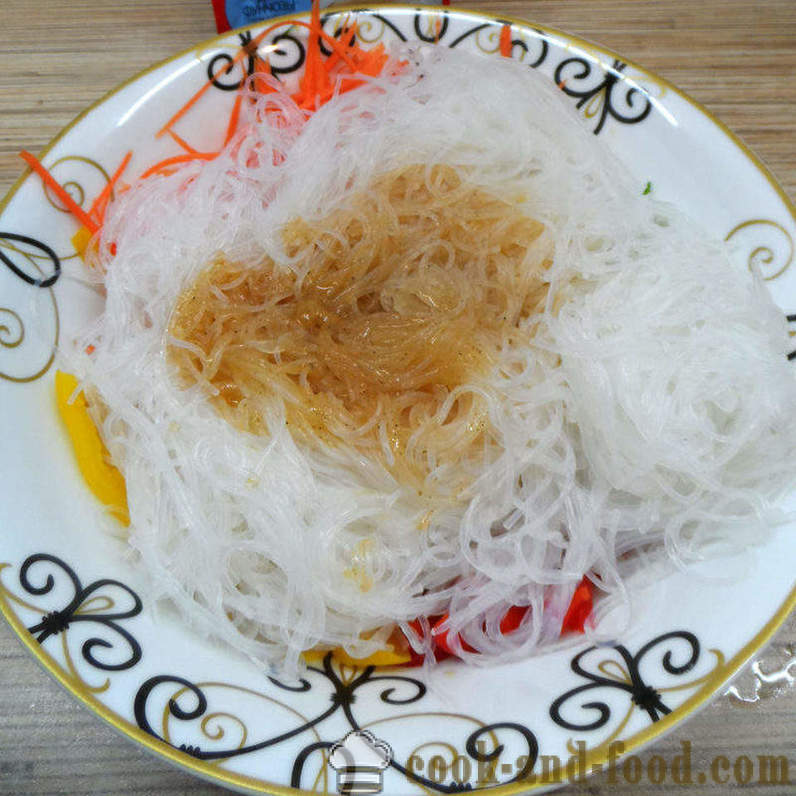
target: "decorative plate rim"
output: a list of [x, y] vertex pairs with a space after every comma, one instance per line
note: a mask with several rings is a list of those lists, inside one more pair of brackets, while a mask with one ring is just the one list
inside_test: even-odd
[[[196, 759], [151, 735], [118, 714], [99, 700], [86, 688], [75, 681], [33, 637], [10, 606], [7, 599], [0, 592], [0, 612], [19, 639], [40, 665], [77, 700], [123, 735], [141, 745], [148, 751], [209, 781], [239, 788], [246, 788], [255, 793], [271, 793], [277, 796], [306, 796], [311, 792], [233, 772]], [[723, 665], [718, 667], [695, 693], [669, 714], [622, 741], [624, 747], [619, 758], [666, 734], [707, 704], [720, 688], [731, 680], [757, 651], [767, 643], [796, 607], [796, 585], [772, 617], [748, 643]], [[545, 789], [546, 783], [531, 784], [520, 782], [512, 782], [505, 785], [489, 788], [490, 792], [500, 796]], [[609, 760], [607, 744], [602, 744], [586, 752], [586, 771], [592, 772]]]
[[[150, 752], [207, 781], [254, 793], [271, 793], [277, 796], [307, 796], [308, 791], [233, 772], [199, 760], [156, 738], [123, 717], [102, 702], [80, 683], [75, 681], [34, 638], [11, 607], [6, 597], [0, 591], [0, 613], [23, 645], [38, 663], [74, 698], [120, 733]], [[756, 169], [778, 196], [792, 220], [796, 223], [796, 206], [760, 158], [731, 130], [709, 110], [681, 89], [656, 73], [602, 45], [555, 28], [510, 15], [497, 15], [490, 12], [433, 5], [417, 8], [410, 4], [373, 3], [336, 6], [328, 12], [335, 14], [357, 11], [395, 12], [422, 11], [433, 14], [448, 14], [490, 22], [504, 23], [556, 37], [612, 58], [620, 58], [625, 64], [669, 90], [714, 124], [718, 131], [725, 136]], [[671, 713], [623, 740], [621, 757], [665, 735], [708, 703], [772, 637], [796, 608], [796, 584], [765, 624], [737, 653], [714, 671], [695, 692]], [[129, 86], [155, 71], [192, 53], [207, 49], [239, 32], [252, 29], [256, 24], [230, 30], [197, 43], [151, 65], [115, 86], [85, 108], [54, 136], [39, 153], [40, 160], [92, 111]], [[488, 789], [497, 796], [549, 789], [547, 784], [516, 781]], [[587, 751], [587, 771], [592, 772], [608, 761], [608, 746], [604, 743]], [[27, 167], [0, 201], [0, 215], [32, 173]], [[307, 13], [282, 15], [269, 20], [269, 25], [307, 15]]]

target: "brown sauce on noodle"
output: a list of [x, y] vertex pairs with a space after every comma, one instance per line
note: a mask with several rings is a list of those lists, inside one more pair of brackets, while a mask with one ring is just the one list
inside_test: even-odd
[[190, 347], [170, 346], [170, 354], [188, 383], [208, 383], [217, 409], [235, 426], [251, 433], [268, 434], [269, 406], [283, 401], [284, 416], [294, 436], [307, 443], [348, 444], [364, 455], [377, 457], [397, 478], [418, 484], [434, 466], [476, 455], [490, 429], [484, 398], [465, 388], [450, 402], [451, 391], [483, 379], [498, 362], [502, 347], [527, 341], [533, 324], [523, 323], [544, 306], [548, 289], [546, 274], [552, 251], [541, 223], [521, 213], [513, 203], [469, 183], [454, 167], [413, 165], [379, 177], [363, 192], [319, 221], [294, 220], [282, 230], [285, 250], [295, 261], [295, 270], [278, 266], [268, 257], [257, 263], [236, 263], [219, 256], [180, 297], [170, 327], [171, 334]]

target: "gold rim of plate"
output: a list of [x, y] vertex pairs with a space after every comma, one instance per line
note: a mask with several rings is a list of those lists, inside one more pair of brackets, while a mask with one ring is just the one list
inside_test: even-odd
[[[32, 637], [4, 597], [0, 595], [0, 611], [21, 641], [47, 672], [78, 700], [124, 735], [182, 768], [190, 771], [207, 780], [255, 792], [291, 796], [310, 792], [232, 772], [198, 760], [155, 738], [119, 715], [95, 697], [81, 682], [70, 675]], [[700, 689], [669, 714], [634, 735], [621, 739], [624, 749], [621, 757], [664, 735], [707, 703], [772, 637], [796, 607], [796, 585], [772, 617], [740, 651], [713, 672]], [[706, 108], [667, 80], [609, 49], [557, 29], [508, 15], [501, 15], [500, 21], [510, 22], [513, 26], [554, 36], [612, 58], [617, 57], [635, 70], [678, 96], [712, 122], [754, 166], [779, 197], [796, 224], [796, 207], [766, 167], [740, 138]], [[228, 31], [206, 40], [158, 62], [121, 83], [86, 108], [58, 133], [38, 155], [42, 160], [55, 145], [87, 115], [123, 89], [149, 74], [192, 53], [199, 53], [227, 39], [238, 30], [251, 29], [255, 25]], [[394, 12], [422, 11], [429, 13], [450, 14], [494, 23], [496, 17], [490, 13], [439, 6], [424, 6], [421, 10], [408, 5], [374, 4], [365, 8], [360, 5], [334, 6], [331, 14], [357, 10]], [[507, 796], [546, 787], [544, 783], [532, 784], [520, 781], [488, 789], [496, 796]], [[594, 771], [609, 760], [607, 743], [587, 751], [587, 771]], [[1, 214], [31, 173], [27, 168], [14, 183], [0, 203]], [[269, 25], [308, 14], [287, 15], [266, 21]]]

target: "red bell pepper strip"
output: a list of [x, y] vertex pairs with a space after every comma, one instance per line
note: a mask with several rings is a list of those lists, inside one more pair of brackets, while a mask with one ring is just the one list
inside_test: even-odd
[[[593, 609], [594, 584], [585, 574], [574, 592], [561, 626], [561, 635], [584, 632], [585, 624]], [[453, 651], [450, 631], [437, 632], [442, 624], [450, 618], [448, 613], [438, 616], [429, 617], [429, 623], [431, 627], [433, 652], [437, 661], [456, 655]], [[514, 605], [509, 608], [500, 622], [500, 632], [505, 635], [516, 631], [529, 611], [531, 607]], [[422, 665], [425, 656], [415, 651], [410, 645], [411, 660], [405, 665], [409, 667]], [[424, 638], [420, 620], [416, 619], [408, 623], [419, 637]], [[460, 646], [465, 652], [476, 653], [475, 649], [460, 637]]]
[[561, 635], [569, 633], [583, 633], [586, 621], [591, 614], [593, 607], [593, 600], [594, 584], [585, 574], [580, 583], [576, 588], [567, 611], [562, 622]]

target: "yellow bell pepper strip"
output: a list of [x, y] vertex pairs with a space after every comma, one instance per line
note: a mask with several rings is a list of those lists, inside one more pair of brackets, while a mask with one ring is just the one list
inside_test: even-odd
[[91, 231], [82, 225], [72, 237], [71, 241], [76, 251], [84, 261], [86, 250], [92, 237]]
[[[412, 649], [402, 631], [396, 628], [389, 637], [384, 648], [366, 657], [356, 658], [350, 655], [342, 648], [338, 647], [331, 650], [333, 660], [339, 664], [362, 667], [367, 666], [383, 667], [392, 666], [403, 666], [412, 663]], [[329, 654], [329, 650], [313, 649], [304, 652], [303, 657], [309, 663], [317, 663], [322, 661], [325, 656]], [[367, 639], [372, 633], [364, 633], [362, 637]]]
[[[82, 391], [72, 398], [79, 384], [77, 378], [68, 373], [57, 371], [55, 377], [55, 386], [58, 411], [69, 434], [80, 471], [87, 485], [100, 502], [107, 507], [110, 513], [125, 526], [130, 526], [125, 480], [118, 469], [109, 463], [109, 454], [89, 413], [85, 396]], [[376, 666], [380, 667], [405, 665], [410, 662], [410, 653], [392, 648], [381, 650], [364, 658], [354, 658], [339, 647], [332, 651], [333, 659], [339, 664], [357, 666]], [[308, 663], [319, 663], [329, 652], [325, 650], [309, 650], [303, 654]]]
[[[353, 658], [341, 648], [335, 648], [331, 651], [333, 660], [339, 664], [362, 667], [371, 666], [381, 667], [406, 665], [411, 661], [410, 653], [403, 653], [390, 650], [381, 650], [364, 658]], [[308, 650], [301, 654], [307, 663], [320, 663], [329, 652], [329, 650]]]
[[73, 375], [58, 370], [55, 376], [55, 385], [57, 408], [70, 437], [80, 471], [89, 488], [98, 499], [119, 522], [126, 526], [130, 524], [125, 481], [118, 469], [109, 463], [109, 454], [89, 413], [86, 399], [82, 390], [72, 399], [79, 382]]
[[[125, 480], [118, 469], [109, 463], [109, 454], [89, 413], [85, 396], [82, 391], [72, 398], [79, 384], [77, 378], [68, 373], [57, 371], [55, 377], [55, 386], [58, 411], [69, 434], [80, 471], [87, 485], [100, 502], [107, 507], [110, 513], [125, 526], [130, 526]], [[405, 665], [410, 662], [410, 653], [391, 648], [382, 650], [364, 658], [354, 658], [339, 647], [332, 651], [333, 659], [339, 664], [357, 666], [376, 666], [380, 667]], [[329, 652], [325, 650], [309, 650], [303, 654], [307, 663], [319, 663]]]
[[[353, 658], [341, 648], [336, 648], [331, 651], [333, 660], [339, 664], [362, 667], [369, 666], [382, 667], [407, 665], [411, 659], [410, 653], [384, 649], [376, 652], [364, 658]], [[302, 653], [306, 663], [320, 663], [327, 654], [329, 650], [309, 650]]]

